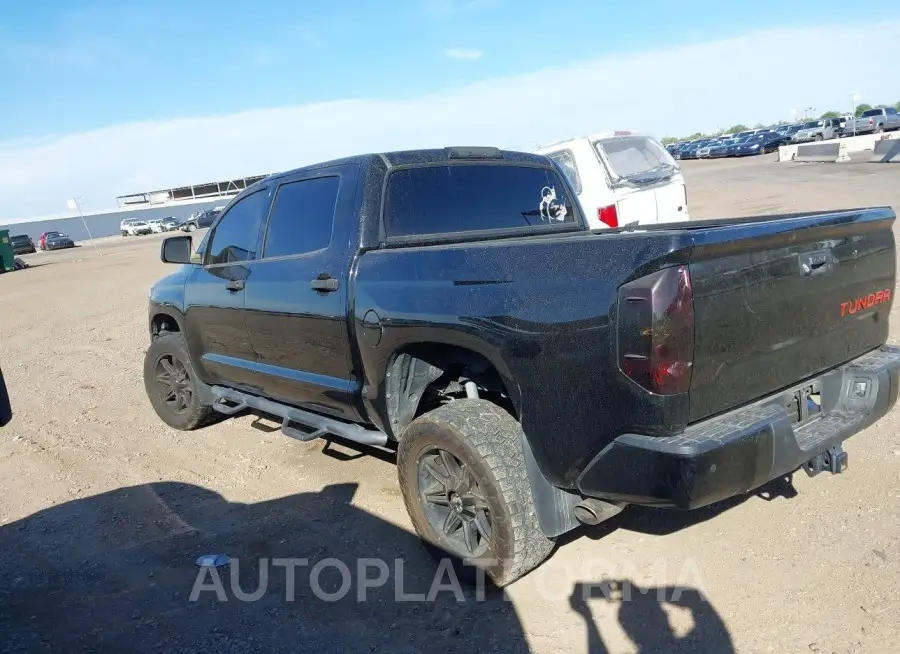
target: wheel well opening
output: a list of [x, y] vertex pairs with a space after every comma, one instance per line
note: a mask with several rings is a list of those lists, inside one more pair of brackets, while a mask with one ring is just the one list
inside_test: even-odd
[[151, 334], [154, 338], [165, 332], [171, 333], [180, 331], [177, 321], [170, 316], [163, 314], [157, 314], [151, 321]]
[[421, 344], [405, 349], [395, 357], [387, 372], [386, 387], [386, 401], [391, 431], [396, 436], [415, 418], [448, 402], [467, 397], [466, 382], [474, 382], [480, 398], [490, 401], [505, 410], [518, 421], [518, 411], [503, 378], [487, 358], [476, 352], [461, 347], [439, 344]]

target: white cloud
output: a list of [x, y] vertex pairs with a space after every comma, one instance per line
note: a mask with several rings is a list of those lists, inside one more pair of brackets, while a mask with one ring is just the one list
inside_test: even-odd
[[115, 206], [115, 195], [232, 177], [273, 172], [355, 153], [408, 148], [482, 144], [524, 149], [577, 134], [620, 128], [649, 131], [657, 136], [788, 118], [791, 107], [815, 107], [817, 111], [849, 109], [854, 91], [870, 102], [897, 102], [900, 92], [895, 79], [878, 67], [860, 66], [853, 53], [864, 52], [868, 61], [891, 61], [899, 22], [884, 21], [866, 25], [769, 31], [718, 42], [601, 58], [516, 76], [486, 80], [424, 96], [397, 99], [395, 93], [372, 99], [351, 99], [282, 108], [252, 110], [230, 115], [129, 123], [72, 135], [0, 143], [0, 223], [16, 217], [60, 215], [68, 197], [82, 196], [93, 210]]
[[476, 49], [456, 48], [449, 48], [442, 51], [443, 55], [448, 58], [458, 60], [474, 60], [482, 58], [482, 51]]

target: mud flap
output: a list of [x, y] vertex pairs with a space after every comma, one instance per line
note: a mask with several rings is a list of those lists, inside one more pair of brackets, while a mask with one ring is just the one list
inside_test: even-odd
[[551, 484], [542, 473], [535, 459], [527, 439], [522, 431], [520, 436], [525, 459], [527, 473], [532, 493], [535, 509], [540, 527], [545, 536], [552, 538], [561, 535], [581, 525], [575, 516], [574, 506], [583, 499], [579, 494], [558, 488]]

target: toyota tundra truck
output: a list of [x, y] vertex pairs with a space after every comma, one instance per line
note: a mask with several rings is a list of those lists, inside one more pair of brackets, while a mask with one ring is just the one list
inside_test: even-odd
[[244, 411], [279, 418], [282, 433], [297, 440], [334, 439], [396, 450], [399, 485], [414, 527], [430, 549], [482, 570], [500, 587], [529, 572], [551, 553], [556, 538], [584, 523], [595, 524], [632, 505], [690, 510], [751, 491], [793, 471], [841, 473], [848, 467], [842, 443], [888, 413], [898, 397], [900, 350], [886, 344], [895, 284], [894, 211], [878, 208], [591, 229], [562, 168], [544, 156], [484, 148], [449, 148], [357, 156], [267, 177], [233, 198], [195, 249], [190, 235], [170, 237], [161, 245], [161, 259], [181, 266], [150, 289], [144, 380], [150, 403], [162, 421], [178, 430], [192, 430]]

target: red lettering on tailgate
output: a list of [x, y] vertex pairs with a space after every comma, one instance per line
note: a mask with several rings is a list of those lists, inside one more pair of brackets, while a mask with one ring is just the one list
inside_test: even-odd
[[891, 298], [891, 289], [886, 289], [855, 298], [850, 301], [840, 303], [841, 317], [854, 314], [861, 310], [871, 308], [875, 306], [889, 302]]

